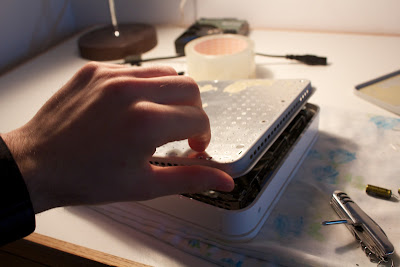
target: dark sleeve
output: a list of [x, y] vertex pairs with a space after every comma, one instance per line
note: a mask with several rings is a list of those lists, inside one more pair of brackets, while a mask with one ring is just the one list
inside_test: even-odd
[[0, 138], [0, 246], [24, 237], [35, 231], [35, 215], [28, 191], [23, 178], [16, 163], [13, 158], [9, 149], [1, 137]]

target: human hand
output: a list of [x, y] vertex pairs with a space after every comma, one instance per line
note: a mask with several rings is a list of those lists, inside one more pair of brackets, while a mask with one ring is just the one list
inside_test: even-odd
[[233, 190], [233, 180], [228, 174], [216, 169], [200, 166], [189, 166], [159, 167], [149, 164], [149, 159], [157, 147], [171, 141], [187, 139], [192, 149], [200, 152], [205, 150], [211, 138], [208, 118], [202, 107], [198, 86], [191, 78], [177, 75], [173, 68], [165, 67], [135, 68], [94, 62], [87, 64], [64, 86], [55, 95], [49, 99], [33, 118], [23, 127], [2, 135], [13, 155], [25, 180], [36, 213], [59, 206], [106, 203], [110, 202], [143, 200], [170, 194], [199, 192], [208, 189], [227, 191]]

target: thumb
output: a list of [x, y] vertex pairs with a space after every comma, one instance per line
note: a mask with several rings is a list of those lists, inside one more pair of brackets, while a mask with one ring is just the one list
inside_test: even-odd
[[198, 193], [203, 191], [212, 189], [220, 191], [232, 191], [234, 187], [234, 182], [231, 176], [221, 170], [209, 167], [201, 166], [184, 166], [164, 167], [152, 166], [153, 170], [155, 184], [154, 189], [155, 190], [154, 194], [159, 196], [183, 193]]

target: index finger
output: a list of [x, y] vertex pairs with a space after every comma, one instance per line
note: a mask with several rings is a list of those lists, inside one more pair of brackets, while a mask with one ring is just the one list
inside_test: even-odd
[[[200, 152], [204, 151], [207, 147], [211, 138], [211, 133], [209, 120], [204, 110], [198, 107], [192, 106], [169, 105], [159, 104], [152, 102], [141, 101], [132, 105], [132, 115], [134, 112], [136, 116], [132, 116], [132, 120], [141, 120], [141, 129], [148, 139], [152, 139], [152, 143], [158, 146], [163, 145], [169, 142], [188, 139], [190, 147], [194, 150]], [[138, 130], [133, 127], [133, 131]]]
[[169, 66], [168, 66], [156, 65], [158, 66], [138, 67], [134, 67], [116, 68], [112, 70], [119, 76], [124, 76], [140, 78], [149, 78], [167, 76], [176, 76], [178, 75], [175, 69]]

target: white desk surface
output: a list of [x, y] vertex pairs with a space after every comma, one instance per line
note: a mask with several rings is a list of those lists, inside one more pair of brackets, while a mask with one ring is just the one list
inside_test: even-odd
[[[317, 90], [310, 102], [317, 104], [321, 107], [320, 130], [324, 132], [325, 126], [324, 121], [325, 111], [358, 112], [397, 118], [399, 117], [354, 95], [354, 85], [400, 69], [400, 36], [374, 36], [351, 34], [318, 33], [265, 30], [253, 30], [249, 36], [255, 41], [256, 52], [272, 54], [314, 54], [328, 57], [329, 66], [307, 66], [283, 59], [256, 57], [257, 77], [274, 79], [303, 78], [310, 79]], [[204, 266], [208, 263], [202, 259], [190, 255], [152, 237], [103, 217], [93, 211], [82, 208], [58, 208], [37, 215], [37, 232], [45, 235], [153, 266]], [[46, 100], [54, 93], [87, 61], [78, 56], [77, 35], [54, 48], [0, 77], [0, 132], [8, 131], [20, 126], [29, 120]], [[158, 26], [158, 45], [142, 57], [168, 56], [174, 54], [174, 39], [183, 32], [182, 28]], [[171, 61], [178, 71], [185, 69], [184, 58], [168, 61], [159, 61], [159, 63], [166, 64]], [[400, 249], [398, 238], [393, 242], [398, 252]], [[393, 188], [396, 192], [400, 185], [400, 179], [397, 175], [397, 188]], [[356, 251], [361, 257], [365, 257], [361, 251]]]

